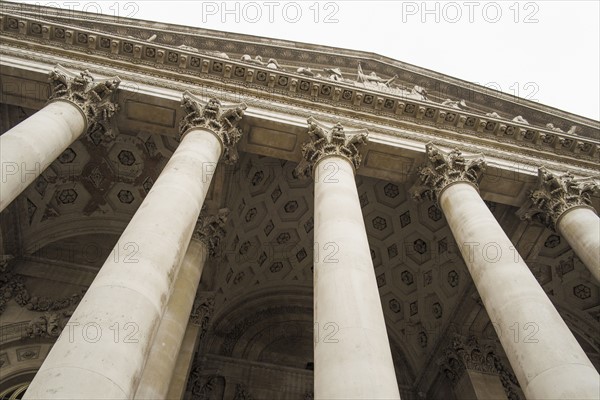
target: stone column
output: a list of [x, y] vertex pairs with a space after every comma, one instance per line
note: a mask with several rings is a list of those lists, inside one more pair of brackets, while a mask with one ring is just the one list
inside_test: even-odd
[[600, 390], [600, 377], [586, 355], [537, 281], [479, 195], [477, 185], [485, 165], [482, 158], [467, 161], [457, 149], [446, 155], [429, 143], [426, 147], [428, 162], [419, 172], [419, 181], [411, 190], [416, 199], [426, 198], [438, 202], [450, 227], [491, 321], [526, 397], [532, 399], [596, 399]]
[[185, 393], [187, 381], [190, 374], [193, 361], [193, 358], [199, 343], [200, 327], [195, 324], [190, 322], [187, 327], [179, 354], [177, 358], [175, 366], [166, 399], [182, 399]]
[[489, 344], [481, 345], [474, 336], [465, 337], [455, 333], [443, 351], [443, 356], [439, 358], [437, 362], [441, 371], [450, 381], [457, 399], [466, 400], [490, 399], [501, 400], [519, 400], [520, 397], [515, 387], [518, 383], [513, 375], [505, 369], [503, 365], [495, 354], [493, 346]]
[[165, 399], [167, 394], [190, 316], [203, 269], [208, 255], [215, 256], [216, 248], [225, 234], [224, 228], [229, 210], [221, 209], [218, 215], [209, 216], [201, 215], [196, 225], [193, 236], [183, 260], [167, 306], [149, 354], [135, 397], [137, 399]]
[[183, 102], [187, 114], [180, 126], [183, 139], [121, 236], [111, 255], [106, 261], [32, 382], [26, 394], [25, 399], [96, 399], [101, 398], [128, 399], [133, 397], [171, 292], [181, 262], [191, 238], [217, 163], [222, 154], [230, 161], [236, 159], [235, 146], [242, 134], [235, 125], [241, 119], [245, 105], [223, 110], [218, 100], [212, 99], [204, 106], [195, 98], [186, 92]]
[[530, 193], [530, 203], [518, 212], [523, 219], [540, 222], [550, 229], [562, 235], [587, 267], [598, 282], [600, 282], [600, 220], [595, 210], [591, 205], [591, 197], [598, 188], [597, 182], [590, 178], [577, 179], [570, 173], [560, 176], [549, 171], [545, 168], [539, 168], [537, 188]]
[[4, 209], [60, 155], [64, 150], [85, 132], [110, 138], [114, 135], [109, 124], [110, 119], [117, 110], [117, 106], [114, 102], [114, 96], [120, 82], [119, 77], [96, 83], [87, 70], [76, 76], [59, 65], [50, 74], [51, 91], [50, 100], [46, 106], [24, 121], [0, 136], [0, 154], [1, 166], [0, 189], [0, 212]]
[[314, 267], [314, 318], [315, 328], [314, 365], [315, 399], [400, 399], [379, 293], [357, 191], [354, 174], [361, 161], [357, 146], [366, 142], [368, 132], [364, 130], [345, 132], [340, 123], [330, 129], [309, 118], [308, 122], [310, 141], [303, 145], [303, 160], [296, 171], [304, 176], [314, 175], [315, 184]]

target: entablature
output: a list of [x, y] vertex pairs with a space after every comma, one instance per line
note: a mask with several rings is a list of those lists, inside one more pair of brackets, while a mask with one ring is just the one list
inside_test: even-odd
[[[133, 62], [145, 59], [145, 46], [155, 51], [162, 46], [165, 60], [161, 68], [170, 68], [186, 59], [186, 65], [191, 65], [191, 57], [195, 55], [220, 56], [227, 60], [235, 58], [241, 61], [232, 61], [238, 65], [262, 69], [268, 72], [290, 70], [301, 72], [300, 76], [316, 77], [328, 83], [347, 83], [365, 98], [370, 99], [361, 89], [375, 88], [380, 94], [411, 98], [415, 85], [427, 91], [426, 98], [432, 102], [448, 104], [483, 115], [497, 113], [502, 120], [517, 122], [526, 120], [533, 126], [543, 127], [552, 132], [575, 132], [577, 136], [600, 139], [600, 127], [596, 121], [543, 105], [537, 102], [519, 98], [459, 79], [372, 53], [212, 30], [106, 15], [22, 4], [0, 2], [1, 8], [0, 12], [51, 24], [62, 24], [65, 31], [71, 30], [75, 33], [90, 31], [91, 35], [102, 33], [111, 40], [119, 41], [120, 45], [110, 51], [120, 52], [125, 41], [134, 47], [125, 46]], [[70, 38], [64, 37], [63, 42], [73, 40], [76, 47], [80, 35], [74, 35]], [[85, 49], [90, 45], [99, 46], [99, 42], [81, 43]], [[181, 72], [185, 74], [189, 66], [184, 66]], [[177, 61], [169, 62], [170, 51], [173, 55], [172, 59]], [[139, 55], [135, 53], [136, 45], [140, 51]], [[317, 71], [322, 71], [326, 76], [321, 76]]]
[[311, 115], [331, 125], [340, 122], [348, 127], [369, 129], [371, 142], [365, 153], [365, 160], [359, 174], [403, 183], [414, 179], [416, 169], [424, 159], [425, 143], [433, 142], [445, 149], [458, 148], [466, 154], [483, 153], [490, 167], [480, 187], [485, 199], [519, 206], [537, 175], [539, 165], [560, 172], [572, 171], [575, 175], [598, 177], [600, 141], [574, 134], [530, 125], [523, 120], [514, 121], [461, 109], [459, 104], [442, 104], [427, 100], [414, 93], [403, 96], [366, 87], [361, 88], [344, 81], [334, 81], [256, 65], [223, 57], [64, 24], [6, 13], [0, 17], [0, 33], [3, 37], [1, 69], [2, 81], [2, 102], [34, 109], [43, 108], [48, 94], [47, 74], [57, 63], [79, 72], [86, 69], [95, 75], [118, 76], [122, 79], [119, 102], [122, 111], [117, 116], [118, 129], [123, 133], [145, 132], [177, 137], [177, 126], [182, 117], [181, 94], [187, 90], [202, 98], [216, 97], [232, 103], [244, 102], [249, 106], [242, 126], [246, 133], [239, 150], [298, 162], [301, 158], [300, 145], [306, 140], [306, 118]]

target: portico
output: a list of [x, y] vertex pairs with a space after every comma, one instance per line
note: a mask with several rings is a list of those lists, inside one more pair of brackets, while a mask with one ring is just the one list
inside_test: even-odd
[[[249, 38], [221, 42], [222, 54], [190, 32], [183, 32], [185, 47], [160, 30], [155, 41], [146, 40], [156, 28], [145, 22], [125, 34], [107, 20], [102, 31], [95, 31], [82, 20], [36, 19], [22, 10], [8, 10], [0, 21], [3, 91], [1, 132], [2, 160], [25, 169], [2, 168], [1, 261], [2, 294], [2, 391], [27, 391], [24, 398], [194, 398], [207, 399], [312, 398], [327, 399], [596, 398], [599, 389], [600, 350], [595, 332], [598, 301], [598, 150], [600, 134], [591, 121], [537, 104], [516, 105], [504, 98], [494, 102], [482, 93], [465, 103], [457, 99], [444, 101], [414, 82], [422, 69], [368, 59], [360, 52], [342, 51], [339, 60], [301, 61], [300, 52], [320, 56], [309, 48], [281, 53], [269, 68], [254, 56], [277, 50], [281, 45], [253, 43], [257, 53], [244, 58]], [[45, 88], [46, 97], [17, 96], [5, 88], [25, 83]], [[562, 126], [580, 124], [578, 136], [546, 127], [549, 119]], [[424, 82], [461, 86], [445, 76], [430, 74]]]

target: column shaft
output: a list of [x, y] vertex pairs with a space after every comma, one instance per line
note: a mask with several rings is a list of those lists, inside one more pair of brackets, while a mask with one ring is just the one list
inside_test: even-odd
[[185, 334], [197, 289], [207, 257], [208, 251], [205, 244], [198, 240], [193, 239], [190, 243], [182, 263], [164, 314], [145, 365], [141, 380], [135, 395], [135, 399], [164, 399], [167, 394], [183, 338]]
[[27, 399], [95, 399], [100, 398], [125, 399], [133, 397], [162, 316], [169, 298], [170, 292], [193, 231], [212, 178], [204, 172], [214, 170], [222, 151], [222, 144], [215, 134], [208, 130], [194, 129], [187, 133], [120, 238], [111, 255], [106, 261], [25, 394]]
[[557, 229], [561, 235], [565, 238], [577, 255], [588, 268], [597, 281], [600, 282], [600, 219], [592, 209], [585, 207], [575, 207], [566, 211], [560, 218], [557, 224]]
[[72, 103], [58, 100], [50, 103], [30, 117], [0, 136], [1, 179], [0, 184], [0, 212], [4, 209], [56, 159], [59, 155], [83, 133], [86, 127], [86, 120], [81, 110]]
[[168, 399], [178, 400], [182, 399], [185, 392], [187, 381], [190, 374], [194, 356], [199, 342], [198, 338], [200, 334], [200, 327], [189, 322], [188, 324], [176, 362], [168, 391], [166, 397]]
[[600, 392], [600, 377], [580, 346], [525, 263], [518, 254], [510, 241], [473, 186], [464, 182], [458, 182], [447, 186], [440, 194], [440, 204], [498, 336], [527, 398], [532, 399], [597, 399]]
[[353, 167], [347, 159], [337, 156], [331, 156], [319, 161], [315, 167], [315, 211], [314, 300], [315, 328], [314, 362], [315, 368], [315, 399], [400, 399], [399, 393], [380, 299], [356, 186]]
[[508, 400], [508, 399], [498, 375], [484, 373], [472, 370], [466, 370], [454, 387], [454, 391], [457, 399], [464, 400]]

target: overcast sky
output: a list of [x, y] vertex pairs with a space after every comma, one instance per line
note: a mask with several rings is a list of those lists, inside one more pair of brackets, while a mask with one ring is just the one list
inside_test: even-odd
[[316, 1], [191, 1], [60, 1], [56, 2], [34, 1], [30, 3], [76, 9], [178, 24], [373, 52], [471, 82], [482, 84], [505, 92], [598, 120], [600, 116], [600, 1]]

